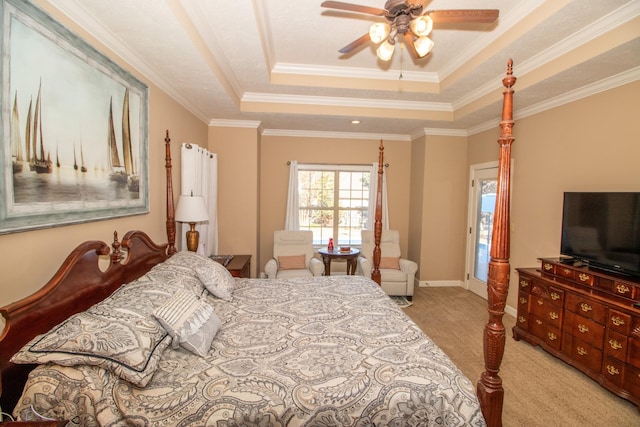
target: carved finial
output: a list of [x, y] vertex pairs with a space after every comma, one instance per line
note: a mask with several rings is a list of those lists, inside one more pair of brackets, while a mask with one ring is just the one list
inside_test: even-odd
[[114, 239], [112, 245], [111, 245], [113, 249], [111, 254], [110, 256], [112, 264], [120, 263], [120, 262], [122, 258], [122, 254], [120, 250], [121, 244], [118, 240], [118, 235], [117, 231], [114, 231]]
[[502, 81], [503, 85], [507, 88], [511, 88], [515, 83], [517, 79], [513, 75], [513, 60], [510, 58], [508, 61], [507, 66], [507, 70], [506, 75], [503, 79]]

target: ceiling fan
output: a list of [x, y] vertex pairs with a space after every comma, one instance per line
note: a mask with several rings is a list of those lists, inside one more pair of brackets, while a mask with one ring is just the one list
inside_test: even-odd
[[336, 1], [324, 1], [320, 6], [328, 8], [363, 13], [386, 18], [389, 23], [381, 22], [372, 24], [368, 33], [355, 40], [338, 51], [347, 54], [370, 40], [379, 45], [377, 55], [380, 59], [386, 61], [390, 60], [393, 54], [396, 42], [396, 36], [401, 36], [405, 44], [412, 52], [416, 58], [422, 58], [431, 52], [434, 42], [428, 37], [435, 23], [492, 23], [496, 21], [499, 15], [499, 10], [491, 9], [430, 10], [423, 10], [427, 0], [387, 0], [384, 9]]

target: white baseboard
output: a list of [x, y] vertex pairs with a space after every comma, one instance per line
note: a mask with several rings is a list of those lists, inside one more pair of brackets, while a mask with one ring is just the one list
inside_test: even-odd
[[419, 281], [419, 287], [453, 287], [457, 286], [461, 287], [463, 286], [463, 282], [456, 280], [430, 280], [428, 281]]

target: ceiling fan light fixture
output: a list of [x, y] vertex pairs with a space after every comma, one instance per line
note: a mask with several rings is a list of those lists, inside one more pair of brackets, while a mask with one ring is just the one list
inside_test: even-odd
[[383, 60], [384, 61], [389, 61], [391, 58], [393, 54], [395, 48], [395, 44], [390, 43], [389, 39], [388, 39], [382, 43], [378, 48], [376, 52], [379, 59]]
[[372, 41], [376, 44], [381, 42], [388, 37], [390, 32], [390, 28], [389, 24], [385, 23], [375, 23], [370, 26], [369, 35]]
[[416, 36], [421, 37], [427, 36], [431, 33], [433, 26], [433, 22], [432, 18], [428, 15], [421, 15], [412, 20], [410, 24], [410, 29]]
[[428, 37], [425, 36], [417, 38], [414, 42], [414, 46], [418, 54], [421, 58], [429, 54], [435, 43]]

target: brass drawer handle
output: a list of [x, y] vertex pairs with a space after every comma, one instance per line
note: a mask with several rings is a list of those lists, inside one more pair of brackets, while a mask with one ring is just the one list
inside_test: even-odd
[[608, 341], [612, 349], [613, 348], [614, 350], [618, 350], [622, 348], [623, 346], [616, 340], [612, 339]]
[[557, 340], [557, 335], [551, 332], [548, 333], [548, 338], [552, 341]]
[[615, 367], [611, 365], [607, 365], [607, 370], [610, 375], [618, 375], [621, 373]]
[[521, 287], [525, 288], [529, 286], [529, 283], [525, 280], [521, 280], [520, 283]]
[[524, 316], [520, 316], [519, 315], [518, 320], [520, 323], [524, 323], [526, 322], [526, 318]]
[[564, 271], [563, 272], [567, 275], [571, 273], [571, 270], [566, 268], [562, 270]]
[[585, 282], [589, 281], [591, 277], [590, 275], [584, 273], [580, 273], [578, 277], [580, 281]]
[[521, 298], [520, 299], [520, 304], [525, 304], [527, 303], [527, 299], [523, 297]]
[[540, 306], [544, 304], [544, 301], [542, 300], [537, 300], [538, 305], [540, 305]]
[[552, 300], [556, 301], [560, 299], [561, 298], [559, 294], [554, 292], [552, 292], [551, 295], [550, 294]]
[[544, 268], [545, 270], [549, 270], [553, 269], [553, 265], [546, 263], [544, 264]]
[[629, 287], [622, 284], [618, 284], [616, 287], [617, 292], [621, 294], [629, 293], [630, 292], [630, 288]]
[[542, 321], [538, 319], [536, 319], [536, 322], [538, 325], [542, 325]]
[[586, 326], [582, 324], [578, 324], [578, 328], [579, 332], [584, 333], [585, 333], [589, 332], [589, 328]]
[[583, 356], [588, 354], [587, 350], [586, 350], [582, 347], [577, 347], [577, 351], [579, 355]]
[[580, 306], [582, 311], [587, 312], [588, 312], [594, 309], [588, 304], [586, 303], [581, 303]]
[[625, 324], [625, 321], [621, 318], [618, 316], [613, 316], [611, 319], [612, 323], [617, 326], [620, 326]]
[[550, 312], [549, 315], [549, 317], [553, 320], [555, 320], [559, 318], [559, 315], [558, 314], [554, 312]]

